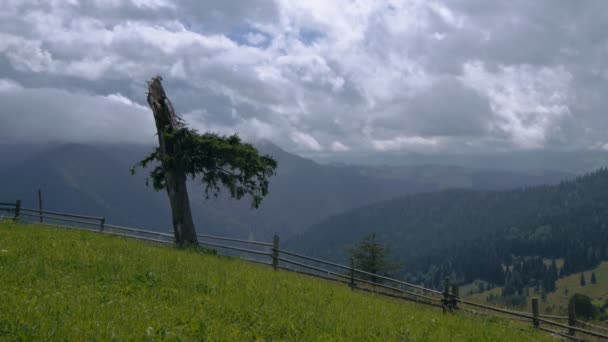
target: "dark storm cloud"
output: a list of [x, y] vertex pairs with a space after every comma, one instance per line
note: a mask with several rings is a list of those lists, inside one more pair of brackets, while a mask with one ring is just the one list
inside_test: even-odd
[[[495, 119], [492, 115], [493, 113], [487, 98], [453, 78], [446, 77], [445, 79], [435, 82], [432, 86], [413, 97], [409, 102], [398, 102], [390, 106], [387, 111], [392, 114], [385, 119], [378, 119], [374, 124], [398, 132], [403, 132], [413, 135], [458, 137], [462, 136], [477, 137], [488, 133], [491, 124]], [[398, 112], [393, 115], [393, 111]]]
[[[57, 0], [45, 2], [11, 0], [0, 9], [0, 95], [15, 115], [1, 114], [4, 140], [26, 139], [121, 140], [145, 141], [154, 131], [145, 103], [145, 81], [157, 73], [162, 74], [177, 110], [197, 128], [224, 133], [238, 132], [250, 138], [268, 138], [292, 150], [327, 151], [400, 150], [429, 151], [560, 148], [608, 148], [608, 140], [604, 136], [608, 123], [603, 111], [607, 107], [608, 71], [605, 57], [608, 51], [608, 4], [602, 1], [526, 1], [494, 2], [478, 0], [414, 1], [223, 1], [109, 0], [79, 1]], [[107, 126], [119, 123], [127, 115], [133, 115], [141, 129], [134, 135]], [[59, 121], [67, 123], [59, 128], [51, 123]]]

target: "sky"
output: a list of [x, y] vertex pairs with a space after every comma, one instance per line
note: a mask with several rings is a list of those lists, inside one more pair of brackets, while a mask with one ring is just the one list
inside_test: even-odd
[[155, 143], [155, 125], [146, 101], [146, 81], [159, 73], [178, 114], [198, 130], [227, 134], [237, 133], [250, 141], [266, 139], [294, 152], [328, 154], [400, 152], [431, 153], [489, 153], [498, 151], [599, 150], [608, 149], [608, 47], [608, 1], [534, 0], [489, 1], [483, 0], [408, 1], [284, 0], [180, 0], [3, 0], [0, 9], [0, 142], [45, 142], [49, 141]]

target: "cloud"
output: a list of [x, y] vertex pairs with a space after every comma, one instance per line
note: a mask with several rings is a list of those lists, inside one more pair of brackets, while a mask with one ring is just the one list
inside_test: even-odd
[[475, 89], [466, 83], [453, 77], [446, 77], [435, 80], [431, 85], [408, 97], [399, 98], [373, 117], [373, 127], [377, 132], [383, 129], [393, 135], [398, 136], [405, 134], [418, 135], [426, 137], [459, 137], [463, 136], [476, 137], [488, 134], [495, 116], [488, 97], [482, 93], [483, 89]]
[[378, 140], [373, 140], [372, 143], [375, 149], [382, 151], [397, 151], [401, 150], [410, 151], [427, 150], [436, 148], [439, 145], [440, 141], [438, 138], [426, 138], [418, 136], [398, 136], [392, 139]]
[[292, 132], [291, 137], [292, 141], [296, 143], [300, 148], [307, 150], [317, 151], [321, 151], [323, 148], [315, 138], [308, 134], [301, 132]]
[[10, 80], [0, 80], [0, 101], [3, 105], [4, 114], [0, 128], [0, 142], [46, 142], [54, 140], [60, 140], [76, 142], [96, 142], [109, 141], [116, 142], [149, 143], [154, 142], [155, 127], [153, 118], [146, 108], [119, 94], [110, 94], [105, 96], [71, 92], [49, 88], [24, 88], [14, 81]]
[[[229, 134], [235, 132], [251, 139], [270, 139], [293, 151], [333, 153], [372, 151], [460, 152], [488, 150], [604, 148], [608, 119], [603, 111], [608, 105], [608, 67], [605, 56], [608, 43], [608, 4], [598, 1], [579, 3], [516, 0], [506, 4], [481, 0], [387, 1], [291, 1], [287, 0], [217, 1], [114, 0], [33, 2], [12, 0], [0, 7], [0, 95], [17, 115], [5, 110], [0, 116], [4, 140], [53, 139], [114, 141], [128, 137], [125, 116], [142, 131], [127, 138], [143, 142], [153, 134], [153, 123], [145, 102], [145, 81], [155, 74], [164, 75], [167, 91], [179, 113], [196, 128]], [[52, 123], [61, 121], [64, 125], [56, 128]]]
[[343, 152], [350, 151], [350, 148], [342, 143], [338, 141], [334, 141], [331, 145], [331, 151], [338, 152]]
[[493, 129], [498, 133], [502, 133], [511, 138], [514, 143], [522, 147], [542, 147], [552, 126], [558, 124], [563, 116], [571, 114], [568, 104], [568, 93], [572, 75], [562, 67], [548, 68], [549, 67], [533, 68], [527, 65], [523, 66], [499, 67], [495, 73], [489, 73], [482, 63], [476, 62], [465, 65], [462, 79], [480, 92], [484, 92], [492, 106], [493, 110], [500, 119], [495, 121]]

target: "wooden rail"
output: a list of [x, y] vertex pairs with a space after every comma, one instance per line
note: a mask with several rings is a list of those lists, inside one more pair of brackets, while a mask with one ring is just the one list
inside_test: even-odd
[[[573, 305], [568, 316], [547, 315], [539, 314], [537, 299], [533, 299], [533, 312], [531, 313], [501, 308], [464, 299], [458, 296], [458, 286], [450, 286], [447, 277], [443, 292], [393, 278], [368, 272], [357, 268], [308, 256], [290, 251], [280, 249], [278, 236], [275, 236], [272, 243], [201, 234], [197, 234], [201, 246], [207, 246], [270, 258], [269, 262], [240, 255], [237, 258], [279, 269], [347, 284], [353, 289], [369, 292], [376, 294], [443, 308], [444, 311], [461, 311], [476, 315], [489, 315], [461, 306], [465, 305], [501, 314], [514, 320], [530, 322], [539, 330], [576, 341], [581, 340], [573, 334], [577, 333], [608, 340], [608, 335], [595, 330], [608, 331], [608, 328], [575, 320]], [[80, 229], [106, 234], [149, 241], [154, 243], [169, 244], [173, 243], [174, 236], [170, 233], [106, 224], [104, 217], [98, 217], [64, 213], [37, 209], [21, 208], [21, 201], [10, 203], [0, 203], [0, 210], [14, 213], [15, 221], [26, 217], [52, 220], [92, 226], [96, 228], [63, 225], [46, 222], [38, 223], [49, 226]], [[547, 329], [540, 324], [566, 329], [568, 333]], [[262, 246], [265, 250], [246, 248], [241, 245]], [[215, 240], [239, 244], [239, 246], [206, 241]], [[372, 277], [383, 282], [367, 280], [356, 275]], [[407, 290], [402, 287], [418, 290], [428, 295]], [[568, 320], [568, 324], [560, 323], [553, 320]], [[333, 270], [327, 267], [336, 268], [345, 272]]]
[[65, 217], [78, 218], [92, 220], [96, 220], [98, 221], [103, 219], [103, 217], [97, 217], [81, 215], [64, 213], [60, 212], [52, 211], [42, 211], [38, 209], [22, 208], [20, 209], [23, 211], [41, 213], [44, 215], [49, 216], [47, 215], [56, 216], [61, 216]]
[[199, 240], [199, 244], [205, 246], [209, 246], [227, 249], [242, 252], [260, 255], [267, 256], [271, 256], [272, 254], [271, 253], [262, 251], [244, 248], [214, 243], [206, 242], [200, 242]]
[[123, 230], [126, 231], [142, 233], [146, 234], [162, 236], [171, 238], [172, 240], [174, 237], [174, 235], [169, 233], [159, 232], [146, 230], [142, 229], [127, 227], [108, 224], [106, 224], [105, 227], [113, 229]]
[[551, 319], [556, 319], [567, 320], [570, 318], [567, 316], [559, 316], [555, 315], [539, 314], [539, 318], [540, 317]]
[[267, 246], [271, 247], [274, 245], [271, 243], [263, 242], [246, 240], [233, 238], [222, 237], [210, 235], [201, 234], [197, 234], [197, 237], [202, 238], [207, 238], [217, 240], [236, 242], [244, 243], [249, 244]]
[[[354, 271], [357, 273], [375, 277], [378, 279], [380, 279], [396, 283], [427, 292], [440, 295], [442, 292], [406, 282], [377, 274], [375, 274], [358, 269], [354, 268]], [[284, 250], [280, 250], [280, 253], [283, 254], [299, 258], [306, 260], [340, 268], [346, 270], [350, 270], [354, 267], [347, 266], [340, 264], [319, 259], [307, 256], [293, 252]]]
[[577, 325], [578, 324], [583, 328], [587, 327], [588, 326], [595, 329], [606, 331], [608, 332], [608, 327], [596, 325], [591, 323], [585, 322], [581, 322], [577, 321]]
[[[95, 222], [79, 220], [70, 218], [58, 217], [53, 217], [41, 215], [44, 217], [51, 220], [54, 220], [66, 222], [77, 223], [90, 225], [94, 225], [98, 226], [100, 222]], [[31, 217], [39, 218], [40, 216], [39, 214], [20, 213], [20, 216], [24, 216]]]

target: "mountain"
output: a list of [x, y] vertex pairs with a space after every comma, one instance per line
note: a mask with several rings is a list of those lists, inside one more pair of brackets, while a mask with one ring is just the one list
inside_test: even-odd
[[[377, 203], [334, 216], [314, 225], [286, 242], [289, 248], [322, 258], [345, 262], [347, 255], [346, 250], [372, 231], [383, 241], [389, 244], [394, 255], [404, 266], [402, 271], [437, 286], [444, 276], [450, 275], [465, 282], [480, 278], [499, 284], [506, 282], [504, 265], [520, 265], [515, 269], [543, 268], [543, 259], [565, 258], [564, 275], [588, 268], [608, 258], [608, 250], [605, 245], [608, 238], [608, 169], [601, 169], [596, 172], [554, 185], [537, 186], [505, 191], [448, 190], [432, 193], [416, 194]], [[531, 274], [522, 275], [521, 287]]]
[[426, 184], [430, 187], [440, 190], [459, 188], [482, 190], [505, 190], [520, 187], [551, 184], [556, 184], [566, 179], [573, 177], [572, 173], [550, 170], [536, 169], [513, 171], [487, 168], [475, 169], [451, 165], [424, 164], [420, 165], [398, 166], [355, 166], [349, 165], [344, 167], [357, 167], [360, 173], [371, 177], [389, 180], [396, 182], [406, 181], [421, 184]]
[[[223, 194], [218, 199], [205, 199], [202, 186], [193, 180], [189, 185], [193, 216], [199, 232], [269, 240], [275, 232], [285, 239], [328, 217], [345, 211], [407, 194], [435, 191], [441, 189], [455, 187], [490, 189], [524, 185], [554, 183], [569, 175], [561, 172], [519, 172], [487, 170], [474, 170], [458, 167], [432, 165], [405, 167], [377, 167], [342, 165], [323, 165], [287, 152], [268, 142], [259, 142], [257, 146], [261, 152], [274, 156], [279, 162], [277, 175], [271, 178], [270, 193], [258, 210], [251, 209], [248, 200], [237, 201]], [[36, 193], [38, 188], [42, 189], [45, 209], [105, 216], [110, 223], [170, 231], [171, 225], [168, 201], [164, 192], [155, 192], [145, 185], [146, 172], [140, 170], [134, 177], [129, 174], [131, 166], [153, 148], [148, 146], [112, 144], [85, 145], [77, 144], [57, 144], [48, 146], [0, 145], [0, 159], [5, 160], [0, 169], [0, 200], [22, 199], [27, 207], [37, 207]]]
[[325, 164], [346, 163], [360, 165], [377, 165], [410, 166], [436, 164], [457, 166], [469, 169], [486, 169], [490, 168], [507, 171], [557, 170], [563, 172], [580, 174], [594, 170], [608, 164], [608, 151], [600, 149], [594, 150], [574, 150], [568, 151], [544, 150], [520, 151], [500, 151], [489, 154], [480, 153], [456, 154], [435, 153], [427, 154], [408, 152], [360, 152], [352, 151], [336, 154], [310, 153], [306, 156]]
[[170, 212], [167, 207], [166, 200], [161, 193], [156, 193], [150, 188], [145, 188], [143, 175], [131, 178], [126, 158], [117, 157], [125, 154], [115, 153], [119, 151], [127, 153], [131, 151], [105, 147], [105, 149], [90, 146], [74, 144], [67, 144], [49, 148], [29, 159], [12, 166], [0, 174], [0, 196], [4, 201], [16, 199], [21, 199], [24, 207], [37, 208], [37, 190], [41, 188], [43, 196], [43, 205], [44, 209], [96, 216], [106, 216], [109, 222], [134, 226], [147, 226], [157, 229], [168, 230], [170, 221], [166, 219]]
[[23, 162], [52, 148], [53, 146], [49, 147], [48, 145], [38, 144], [25, 144], [13, 143], [1, 144], [0, 142], [0, 172], [20, 163]]
[[[152, 147], [133, 145], [96, 145], [62, 144], [51, 147], [41, 148], [27, 159], [22, 158], [14, 159], [18, 151], [34, 151], [33, 147], [11, 146], [1, 150], [6, 161], [14, 161], [0, 170], [0, 196], [3, 200], [22, 199], [25, 207], [37, 207], [36, 191], [39, 187], [43, 190], [44, 208], [107, 217], [109, 223], [147, 227], [166, 231], [171, 229], [168, 201], [164, 192], [156, 192], [145, 186], [146, 171], [139, 171], [134, 177], [129, 174], [130, 167], [149, 151]], [[194, 218], [200, 232], [216, 234], [267, 239], [274, 233], [287, 236], [327, 216], [355, 207], [407, 193], [434, 190], [429, 186], [406, 182], [395, 183], [362, 175], [355, 168], [339, 168], [324, 166], [288, 153], [269, 143], [262, 143], [258, 146], [262, 152], [274, 156], [279, 162], [278, 174], [271, 179], [270, 195], [266, 198], [259, 210], [251, 209], [249, 201], [237, 201], [223, 195], [216, 199], [208, 199], [204, 197], [202, 185], [192, 181], [189, 185]], [[16, 151], [12, 155], [4, 151]]]

